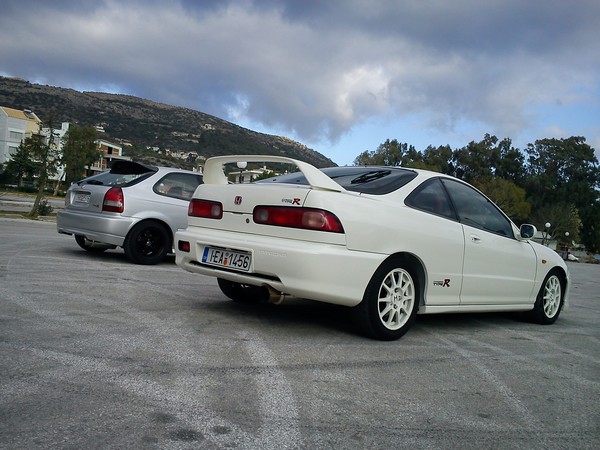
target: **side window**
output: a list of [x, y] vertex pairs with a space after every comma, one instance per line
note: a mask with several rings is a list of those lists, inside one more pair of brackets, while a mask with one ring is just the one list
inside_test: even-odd
[[467, 185], [456, 181], [444, 179], [443, 183], [452, 199], [461, 223], [478, 228], [500, 235], [514, 238], [511, 224], [509, 220], [499, 211], [495, 205], [477, 191]]
[[427, 181], [420, 186], [407, 198], [406, 203], [407, 205], [417, 209], [439, 215], [456, 220], [456, 218], [451, 207], [447, 194], [439, 179], [435, 178]]
[[202, 183], [202, 177], [199, 173], [198, 175], [183, 173], [171, 173], [166, 175], [155, 184], [153, 189], [157, 194], [179, 199], [184, 200], [190, 200], [198, 185]]

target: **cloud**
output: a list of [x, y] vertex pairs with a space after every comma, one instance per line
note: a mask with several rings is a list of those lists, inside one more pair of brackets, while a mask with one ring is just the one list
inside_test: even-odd
[[425, 127], [447, 131], [463, 121], [474, 121], [501, 135], [516, 135], [536, 121], [532, 106], [574, 102], [600, 85], [599, 29], [600, 3], [595, 1], [561, 2], [507, 0], [475, 1], [410, 0], [250, 1], [168, 1], [38, 2], [9, 0], [0, 19], [0, 72], [63, 87], [121, 92], [192, 108], [228, 119], [244, 119], [289, 132], [307, 141], [336, 140], [371, 117], [419, 117]]

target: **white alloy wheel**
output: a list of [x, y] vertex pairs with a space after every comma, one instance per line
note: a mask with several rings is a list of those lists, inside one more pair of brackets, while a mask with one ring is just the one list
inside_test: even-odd
[[537, 296], [533, 310], [529, 312], [529, 317], [534, 321], [541, 324], [551, 324], [555, 322], [560, 314], [563, 304], [565, 289], [564, 279], [558, 270], [553, 270], [546, 276]]
[[400, 258], [389, 258], [375, 272], [365, 290], [363, 298], [360, 304], [353, 308], [353, 315], [355, 320], [364, 333], [370, 337], [381, 340], [394, 340], [399, 338], [407, 332], [414, 322], [419, 305], [419, 297], [420, 293], [417, 279], [415, 275], [416, 270]]
[[415, 305], [415, 285], [411, 276], [407, 271], [401, 268], [396, 268], [388, 273], [382, 282], [379, 290], [378, 301], [378, 308], [379, 318], [384, 327], [390, 330], [397, 330], [403, 327], [407, 323], [411, 316]]
[[552, 319], [559, 312], [562, 298], [562, 288], [561, 283], [557, 275], [551, 275], [546, 281], [543, 287], [543, 305], [544, 314], [548, 319]]

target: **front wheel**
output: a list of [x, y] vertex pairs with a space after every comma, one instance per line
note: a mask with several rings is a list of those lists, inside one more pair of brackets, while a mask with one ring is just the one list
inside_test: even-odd
[[354, 308], [354, 316], [362, 330], [370, 337], [381, 340], [396, 340], [405, 334], [415, 321], [418, 304], [418, 286], [413, 272], [398, 261], [390, 260], [385, 263], [376, 271], [368, 285], [361, 303]]
[[124, 250], [127, 257], [134, 263], [145, 265], [151, 265], [156, 264], [164, 260], [166, 256], [172, 249], [172, 241], [170, 229], [158, 222], [141, 222], [132, 229], [127, 236], [124, 243]]
[[252, 303], [257, 303], [261, 301], [266, 301], [269, 297], [269, 293], [267, 288], [263, 286], [257, 286], [238, 283], [219, 278], [216, 280], [222, 292], [229, 298], [237, 302]]
[[552, 271], [546, 276], [538, 294], [536, 300], [533, 310], [529, 313], [529, 317], [535, 322], [542, 324], [551, 324], [555, 322], [559, 316], [562, 309], [564, 298], [564, 283], [563, 278], [558, 271]]

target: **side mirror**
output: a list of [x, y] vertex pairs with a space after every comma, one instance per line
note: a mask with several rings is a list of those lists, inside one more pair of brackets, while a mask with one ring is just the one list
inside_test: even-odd
[[521, 239], [526, 240], [532, 239], [535, 235], [537, 232], [537, 230], [535, 226], [531, 224], [525, 224], [521, 225], [520, 230]]

